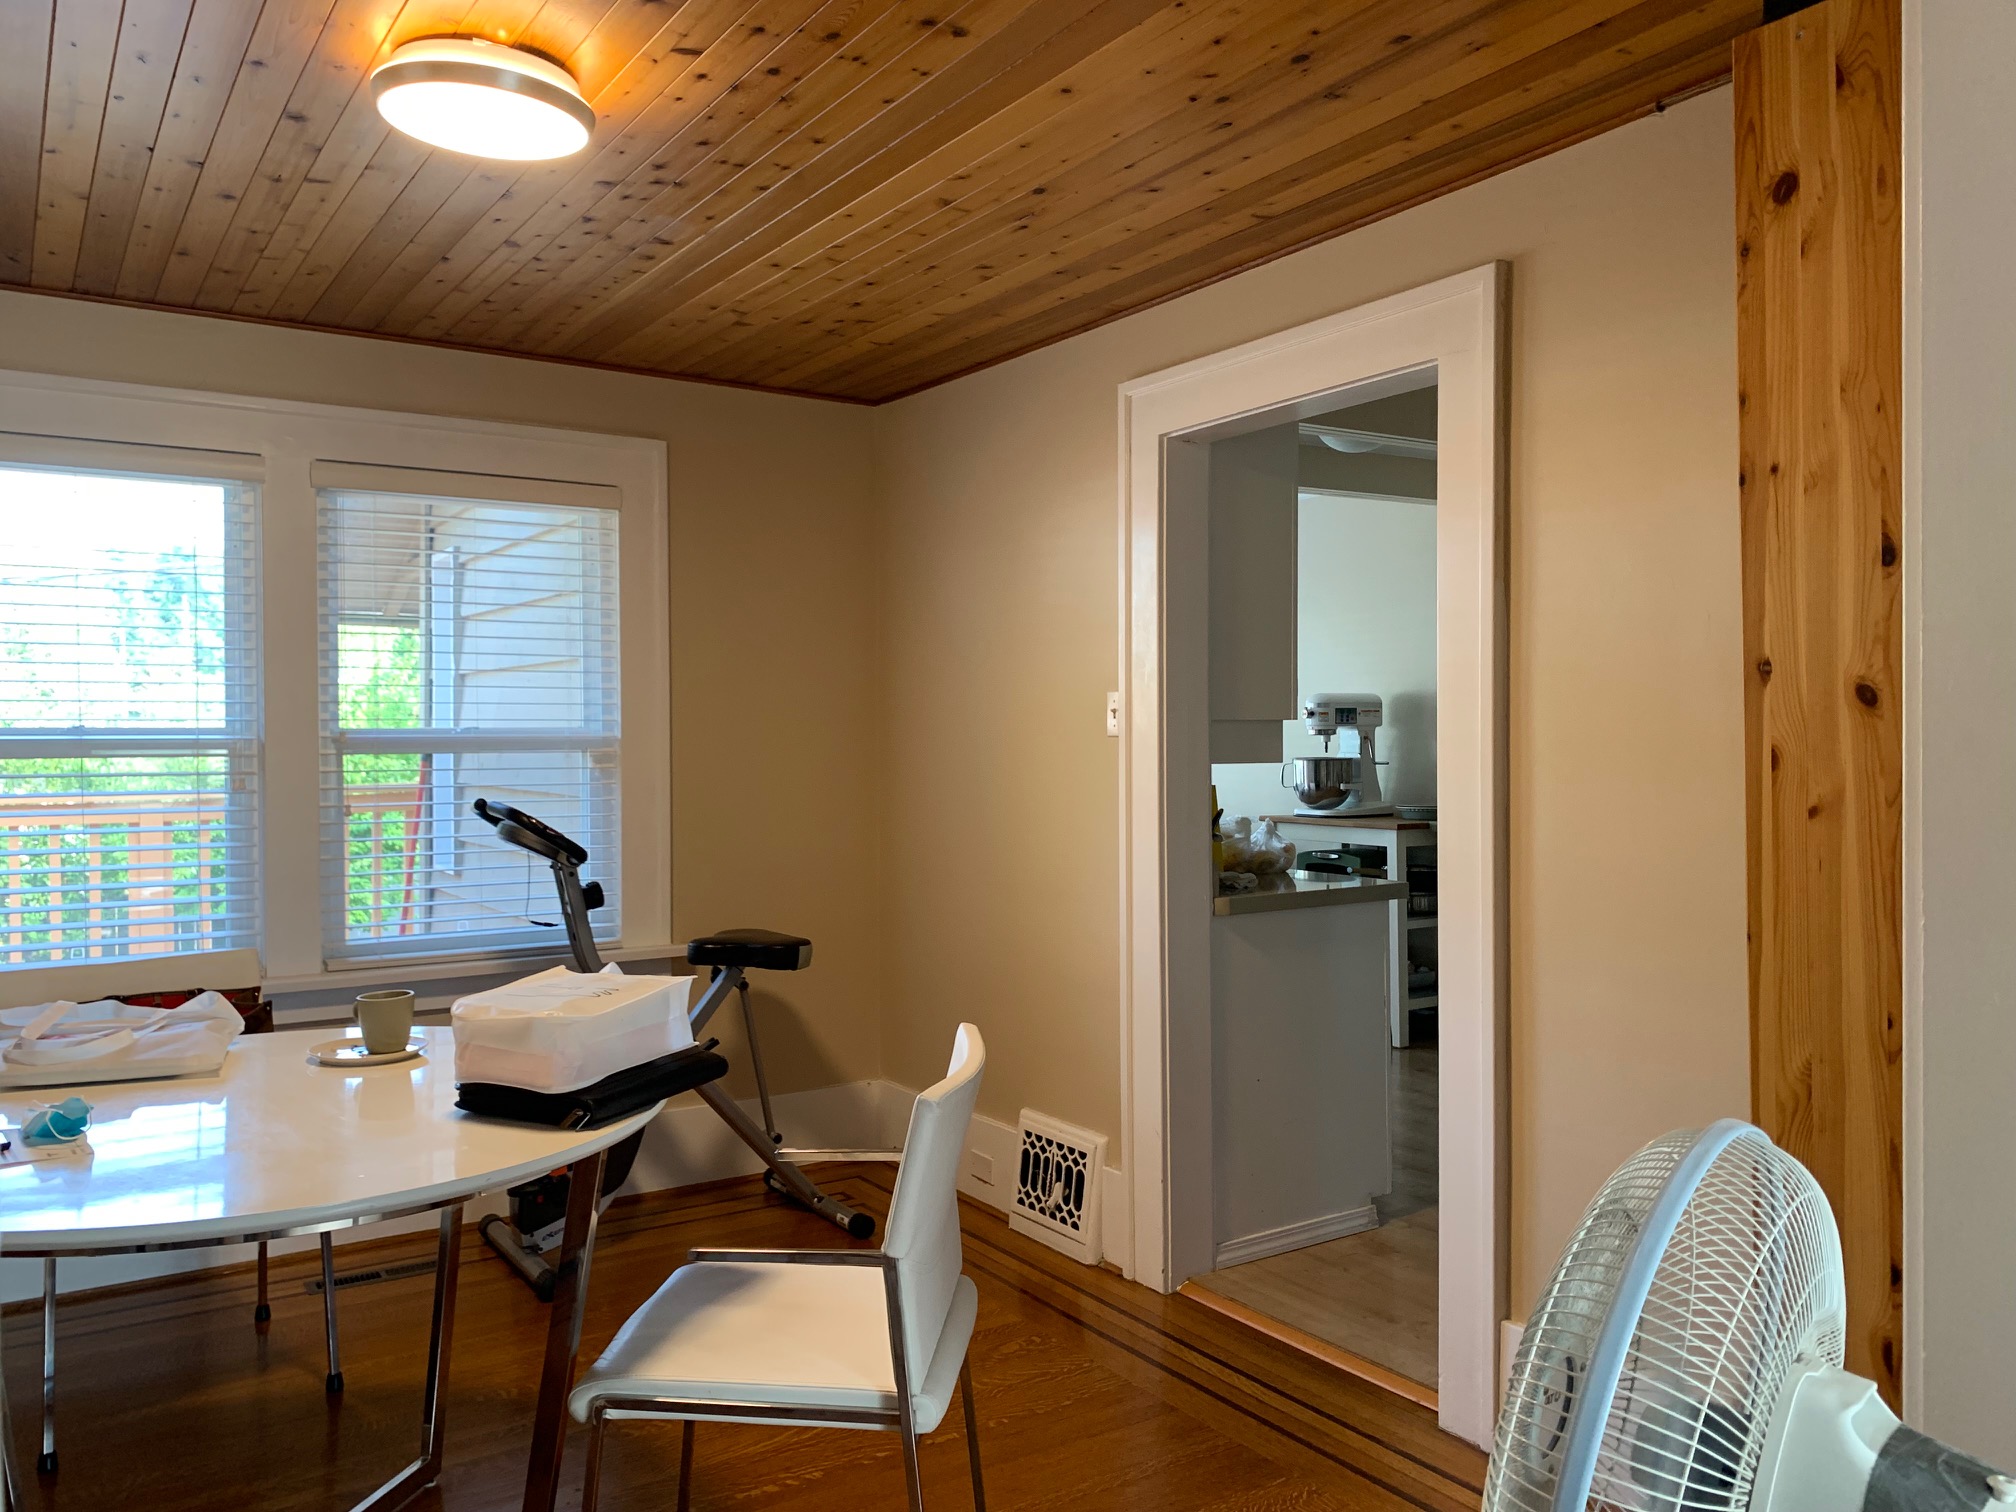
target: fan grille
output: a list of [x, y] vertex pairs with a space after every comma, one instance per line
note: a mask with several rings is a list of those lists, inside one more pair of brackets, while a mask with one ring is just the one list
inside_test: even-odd
[[1839, 1364], [1843, 1349], [1844, 1304], [1838, 1235], [1826, 1199], [1806, 1169], [1754, 1130], [1746, 1130], [1717, 1155], [1700, 1180], [1656, 1269], [1605, 1423], [1586, 1497], [1576, 1499], [1576, 1477], [1564, 1463], [1569, 1425], [1600, 1330], [1632, 1249], [1663, 1187], [1700, 1135], [1689, 1131], [1648, 1144], [1610, 1179], [1587, 1210], [1523, 1334], [1500, 1418], [1484, 1503], [1493, 1512], [1596, 1508], [1630, 1512], [1727, 1512], [1747, 1506], [1772, 1411], [1795, 1362]]

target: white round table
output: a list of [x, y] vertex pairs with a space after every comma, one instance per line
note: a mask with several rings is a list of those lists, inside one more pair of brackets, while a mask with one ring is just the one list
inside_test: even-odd
[[[361, 1504], [376, 1511], [401, 1504], [437, 1478], [442, 1464], [445, 1391], [452, 1334], [463, 1203], [565, 1166], [572, 1176], [565, 1239], [560, 1253], [525, 1503], [530, 1512], [548, 1512], [555, 1500], [567, 1391], [571, 1388], [604, 1152], [652, 1119], [656, 1107], [593, 1131], [570, 1131], [476, 1119], [455, 1109], [452, 1032], [422, 1027], [428, 1054], [415, 1062], [338, 1070], [308, 1063], [307, 1050], [328, 1032], [241, 1036], [218, 1076], [0, 1092], [0, 1112], [16, 1128], [35, 1105], [75, 1094], [93, 1105], [89, 1155], [0, 1167], [0, 1257], [148, 1252], [319, 1233], [429, 1211], [443, 1212], [421, 1456]], [[0, 1505], [20, 1506], [19, 1483], [0, 1389]]]

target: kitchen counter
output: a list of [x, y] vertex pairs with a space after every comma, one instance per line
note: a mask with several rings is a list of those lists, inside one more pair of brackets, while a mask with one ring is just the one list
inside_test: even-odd
[[1324, 814], [1276, 814], [1263, 817], [1277, 825], [1311, 825], [1374, 830], [1426, 830], [1433, 827], [1433, 821], [1401, 818], [1393, 813], [1374, 815], [1357, 815], [1347, 810]]
[[1388, 903], [1408, 896], [1406, 882], [1335, 874], [1294, 872], [1263, 876], [1256, 891], [1216, 895], [1213, 905], [1214, 915], [1227, 916], [1314, 907], [1377, 902]]

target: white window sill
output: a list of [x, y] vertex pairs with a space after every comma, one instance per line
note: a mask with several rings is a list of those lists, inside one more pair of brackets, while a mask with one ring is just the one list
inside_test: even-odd
[[[497, 974], [564, 963], [564, 951], [543, 950], [451, 957], [432, 957], [408, 961], [390, 959], [293, 976], [268, 976], [261, 982], [268, 995], [357, 985], [360, 989], [380, 985]], [[606, 962], [685, 958], [685, 943], [648, 946], [603, 945], [598, 941], [598, 952]]]
[[[276, 1028], [342, 1022], [349, 1018], [349, 1000], [357, 992], [384, 986], [414, 986], [420, 1013], [444, 1012], [453, 999], [492, 979], [527, 973], [565, 962], [551, 951], [406, 962], [383, 961], [357, 967], [289, 977], [268, 977], [262, 985], [273, 1002]], [[684, 960], [686, 945], [597, 947], [605, 962]]]

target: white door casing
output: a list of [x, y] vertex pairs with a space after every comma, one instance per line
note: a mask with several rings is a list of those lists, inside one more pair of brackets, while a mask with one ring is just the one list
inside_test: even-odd
[[1489, 1444], [1497, 1409], [1499, 1325], [1507, 1306], [1505, 592], [1507, 264], [1474, 270], [1129, 382], [1119, 388], [1121, 662], [1128, 691], [1121, 766], [1123, 1124], [1134, 1237], [1132, 1277], [1166, 1292], [1211, 1264], [1211, 1193], [1206, 534], [1209, 440], [1334, 409], [1345, 402], [1438, 385], [1437, 617], [1441, 1100], [1440, 1420], [1444, 1428], [1474, 1443]]

